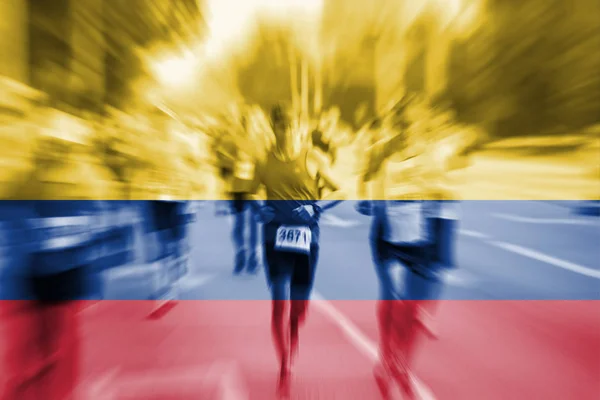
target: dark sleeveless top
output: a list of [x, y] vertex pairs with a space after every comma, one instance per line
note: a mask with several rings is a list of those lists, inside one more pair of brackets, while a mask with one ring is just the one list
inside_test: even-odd
[[[307, 167], [308, 150], [304, 150], [295, 160], [283, 161], [277, 158], [273, 153], [269, 154], [265, 163], [257, 167], [257, 176], [261, 183], [265, 186], [267, 198], [266, 204], [275, 210], [275, 216], [274, 220], [265, 225], [265, 241], [270, 242], [274, 241], [277, 228], [282, 225], [306, 225], [301, 221], [294, 217], [293, 210], [301, 206], [315, 204], [318, 198], [318, 185], [317, 180], [311, 177]], [[313, 243], [318, 243], [319, 230], [318, 223], [314, 222], [310, 227], [312, 231]]]

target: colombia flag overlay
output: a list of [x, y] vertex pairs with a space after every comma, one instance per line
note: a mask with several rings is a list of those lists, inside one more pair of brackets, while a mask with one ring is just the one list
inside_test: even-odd
[[5, 0], [0, 5], [0, 121], [0, 400], [375, 399], [595, 399], [600, 397], [600, 162], [598, 57], [598, 4], [586, 0], [501, 4], [497, 1], [308, 1], [213, 0], [149, 1], [69, 1]]

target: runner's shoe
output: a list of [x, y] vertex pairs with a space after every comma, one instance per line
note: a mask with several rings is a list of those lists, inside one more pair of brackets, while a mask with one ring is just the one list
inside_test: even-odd
[[373, 372], [375, 380], [383, 400], [392, 400], [392, 391], [394, 384], [390, 371], [385, 366], [383, 362], [375, 367]]
[[281, 364], [278, 382], [277, 387], [277, 398], [280, 400], [289, 400], [291, 397], [291, 366], [288, 360], [284, 360]]
[[391, 370], [392, 377], [398, 386], [401, 392], [403, 399], [408, 400], [417, 400], [416, 389], [414, 386], [414, 380], [413, 375], [411, 370], [408, 366], [404, 356], [400, 355], [397, 355], [394, 360]]

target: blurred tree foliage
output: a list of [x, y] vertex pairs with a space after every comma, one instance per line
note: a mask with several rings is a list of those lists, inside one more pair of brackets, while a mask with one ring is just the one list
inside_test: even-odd
[[65, 101], [68, 97], [67, 89], [65, 84], [68, 80], [68, 72], [71, 51], [68, 39], [70, 33], [68, 24], [69, 14], [69, 2], [65, 0], [41, 0], [34, 3], [28, 3], [29, 30], [29, 47], [30, 81], [33, 86], [49, 94], [53, 100]]
[[123, 44], [146, 46], [156, 41], [181, 42], [198, 33], [202, 26], [202, 15], [196, 0], [179, 0], [175, 2], [168, 0], [111, 0], [104, 3], [103, 17], [106, 24], [106, 35]]
[[[309, 104], [313, 102], [316, 69], [315, 61], [319, 58], [322, 70], [323, 100], [323, 110], [336, 106], [340, 110], [342, 121], [358, 128], [361, 121], [357, 121], [356, 112], [359, 108], [366, 109], [367, 118], [375, 114], [374, 49], [375, 39], [369, 32], [373, 25], [373, 18], [365, 18], [364, 5], [362, 14], [356, 12], [358, 3], [349, 4], [339, 1], [333, 0], [326, 2], [322, 21], [315, 38], [319, 43], [319, 50], [308, 47], [306, 36], [315, 34], [315, 32], [302, 32], [306, 27], [294, 27], [289, 21], [272, 19], [266, 16], [259, 18], [246, 52], [234, 61], [237, 65], [235, 69], [239, 90], [246, 102], [259, 105], [264, 109], [275, 103], [281, 102], [288, 103], [292, 101], [292, 74], [296, 74], [296, 91], [300, 92], [301, 59], [309, 60]], [[354, 28], [348, 34], [347, 27], [350, 25]], [[298, 39], [298, 35], [304, 35], [303, 39]]]
[[510, 2], [499, 0], [488, 0], [481, 12], [478, 25], [468, 37], [455, 41], [451, 53], [448, 93], [458, 110], [461, 118], [471, 122], [483, 124], [495, 135], [499, 136], [559, 133], [571, 132], [600, 121], [600, 16], [600, 3], [594, 0], [529, 0], [525, 2]]
[[[444, 34], [451, 35], [446, 90], [437, 101], [452, 103], [461, 120], [483, 126], [490, 134], [498, 136], [567, 133], [600, 122], [600, 3], [596, 0], [529, 0], [520, 2], [501, 0], [465, 0], [463, 5], [476, 4], [478, 9], [473, 26], [461, 27], [460, 15]], [[425, 65], [432, 25], [436, 23], [427, 10], [413, 19], [404, 19], [409, 1], [374, 0], [371, 8], [360, 2], [330, 0], [323, 19], [325, 41], [334, 42], [331, 89], [344, 93], [351, 86], [363, 86], [363, 90], [338, 96], [342, 104], [358, 96], [370, 97], [368, 87], [377, 85], [378, 96], [388, 100], [405, 91], [421, 92], [425, 90]], [[373, 54], [358, 36], [373, 38], [372, 45], [377, 46], [372, 73], [379, 74], [378, 83], [358, 76], [353, 71]]]
[[176, 2], [168, 0], [111, 0], [105, 2], [102, 17], [102, 24], [108, 52], [107, 61], [107, 99], [109, 104], [114, 106], [119, 107], [134, 94], [131, 86], [140, 76], [148, 74], [136, 49], [148, 48], [158, 43], [167, 43], [173, 45], [184, 43], [196, 35], [200, 34], [203, 26], [201, 11], [196, 0], [180, 0]]
[[255, 26], [249, 45], [244, 53], [239, 55], [235, 60], [236, 65], [235, 72], [239, 92], [248, 104], [255, 104], [266, 110], [276, 103], [290, 103], [292, 98], [291, 83], [291, 70], [294, 59], [290, 59], [290, 55], [297, 56], [298, 49], [293, 40], [292, 32], [289, 26], [268, 18], [261, 18]]
[[[342, 121], [351, 126], [357, 131], [368, 120], [374, 117], [376, 113], [376, 97], [375, 70], [374, 38], [365, 35], [362, 39], [353, 44], [354, 54], [348, 52], [348, 47], [334, 55], [331, 67], [334, 73], [328, 75], [328, 79], [324, 79], [324, 108], [338, 107], [340, 111], [340, 117]], [[359, 109], [364, 113], [360, 118], [356, 113]]]
[[[30, 21], [29, 37], [31, 77], [32, 85], [48, 93], [52, 99], [78, 106], [90, 100], [90, 94], [79, 88], [84, 87], [80, 77], [71, 78], [73, 57], [79, 57], [78, 62], [87, 64], [93, 52], [106, 51], [105, 65], [89, 65], [88, 67], [102, 70], [97, 73], [105, 75], [106, 87], [106, 99], [109, 105], [120, 107], [133, 95], [131, 85], [142, 75], [147, 74], [137, 52], [138, 48], [146, 48], [158, 42], [173, 44], [181, 43], [202, 33], [202, 14], [197, 0], [179, 0], [175, 2], [170, 0], [28, 0], [28, 9]], [[74, 27], [77, 22], [86, 27], [75, 33], [80, 36], [85, 36], [85, 42], [91, 44], [88, 54], [80, 48], [74, 49]]]
[[[600, 3], [596, 0], [465, 0], [465, 5], [477, 4], [477, 15], [468, 27], [459, 15], [442, 34], [450, 35], [445, 91], [435, 100], [452, 104], [460, 121], [479, 125], [494, 136], [558, 134], [572, 133], [600, 121]], [[434, 41], [430, 40], [436, 20], [428, 10], [414, 18], [403, 15], [410, 0], [374, 0], [368, 4], [363, 1], [330, 0], [325, 3], [320, 32], [320, 55], [323, 67], [323, 92], [324, 108], [339, 106], [343, 121], [358, 127], [355, 110], [367, 107], [369, 117], [383, 106], [375, 103], [396, 99], [403, 91], [423, 92], [426, 88], [427, 51]], [[294, 39], [294, 34], [289, 25], [263, 19], [257, 26], [252, 44], [237, 68], [237, 79], [240, 90], [247, 101], [267, 107], [272, 103], [291, 100], [290, 53], [298, 55], [305, 51]]]
[[[369, 119], [373, 118], [376, 113], [376, 95], [375, 68], [376, 56], [375, 51], [381, 27], [380, 18], [387, 2], [380, 0], [373, 0], [366, 2], [339, 0], [328, 0], [324, 4], [320, 35], [325, 49], [324, 64], [325, 72], [323, 82], [324, 86], [323, 91], [324, 108], [337, 107], [340, 111], [340, 117], [342, 121], [357, 130]], [[360, 108], [363, 115], [359, 118], [357, 112]]]

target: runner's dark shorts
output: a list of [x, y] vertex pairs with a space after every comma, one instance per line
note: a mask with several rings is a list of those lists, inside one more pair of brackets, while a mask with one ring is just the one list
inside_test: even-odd
[[284, 252], [276, 250], [273, 242], [266, 242], [264, 246], [266, 274], [270, 287], [275, 283], [283, 281], [289, 281], [291, 292], [299, 293], [302, 299], [309, 299], [314, 282], [319, 252], [319, 246], [315, 244], [311, 246], [310, 255], [290, 252]]
[[[458, 227], [458, 221], [449, 219], [435, 218], [429, 218], [428, 223], [429, 237], [435, 238], [429, 245], [421, 246], [401, 246], [388, 243], [382, 240], [382, 226], [374, 222], [371, 232], [372, 252], [372, 256], [375, 263], [380, 263], [384, 258], [394, 257], [398, 258], [409, 266], [413, 265], [422, 267], [426, 266], [430, 267], [435, 266], [448, 269], [456, 267], [456, 258], [455, 254], [456, 240], [456, 234]], [[427, 271], [418, 272], [427, 275]]]
[[[434, 249], [431, 244], [405, 245], [399, 245], [390, 243], [383, 240], [380, 226], [374, 225], [371, 235], [371, 246], [373, 259], [380, 282], [383, 295], [387, 301], [398, 297], [410, 300], [434, 300], [440, 297], [442, 285], [440, 277], [441, 265], [434, 261]], [[403, 281], [398, 288], [394, 282], [395, 276], [391, 268], [394, 264], [394, 260], [405, 268]]]

